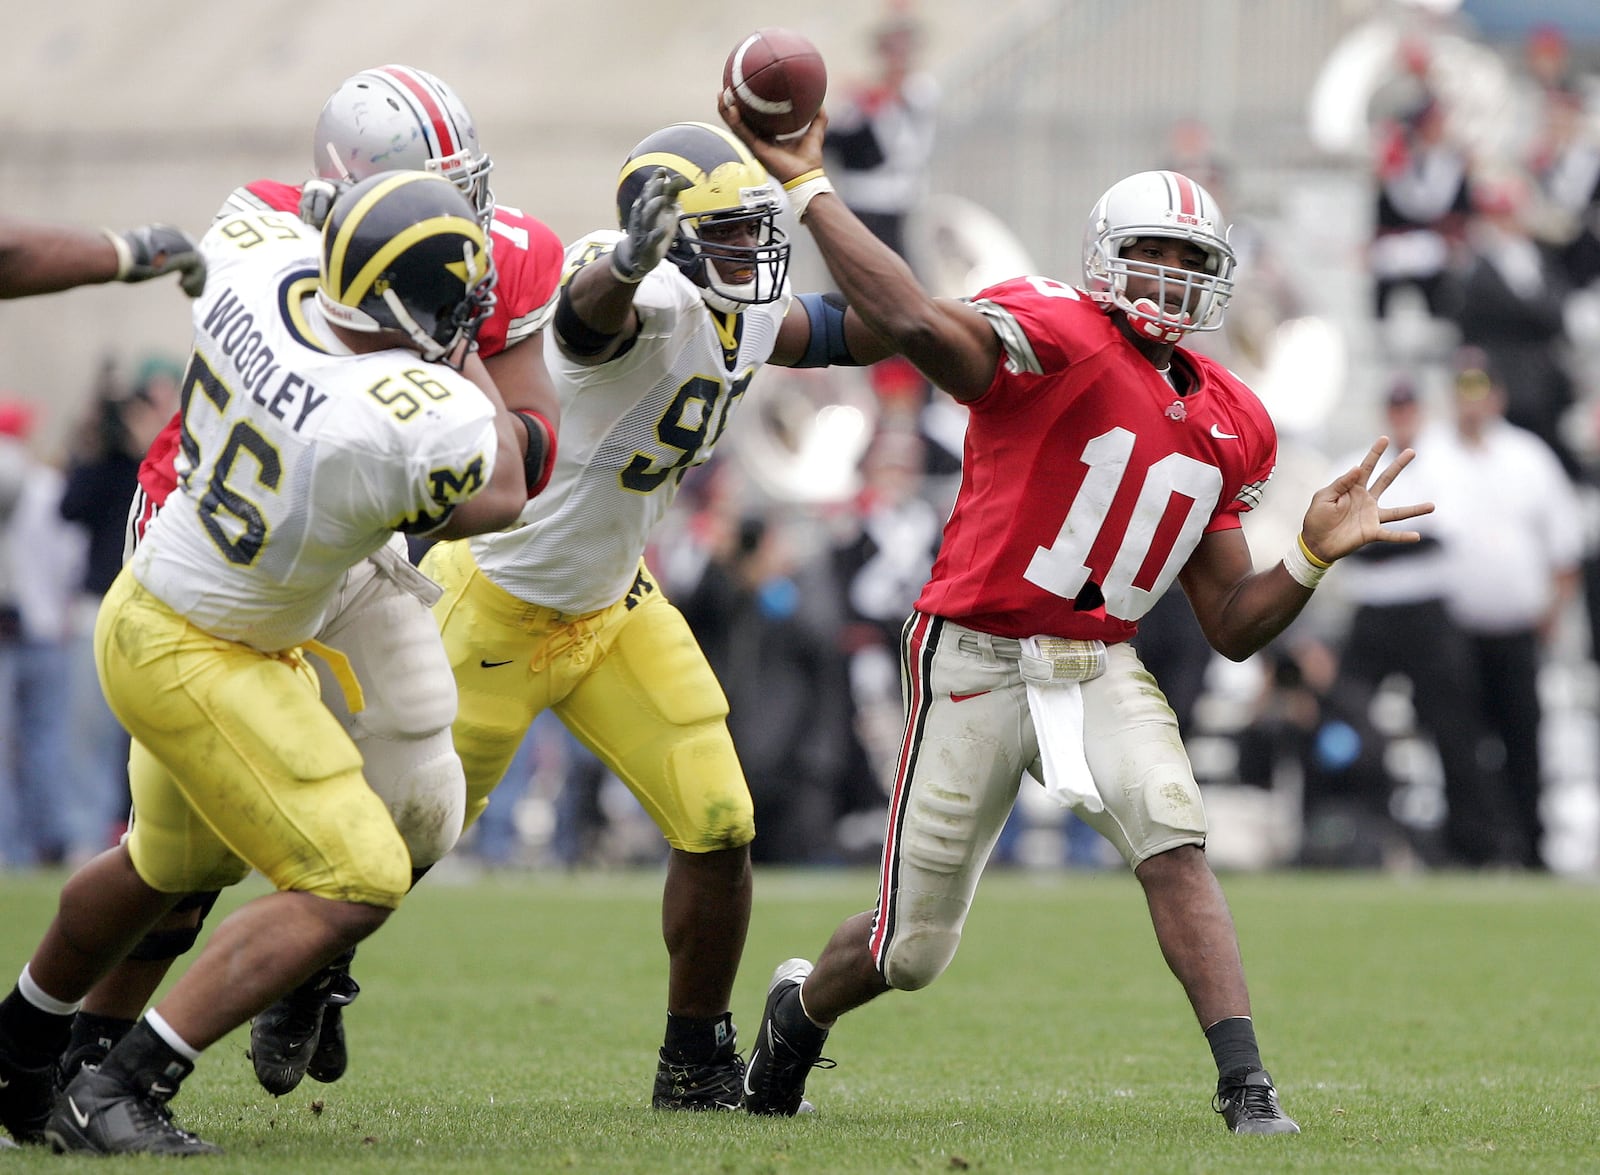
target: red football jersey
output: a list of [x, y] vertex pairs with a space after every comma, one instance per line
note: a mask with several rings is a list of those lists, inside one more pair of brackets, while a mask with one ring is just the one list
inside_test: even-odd
[[[544, 327], [554, 312], [563, 262], [563, 247], [557, 235], [543, 223], [515, 208], [496, 206], [491, 226], [490, 244], [498, 275], [494, 310], [478, 332], [479, 354], [486, 359], [527, 338]], [[176, 485], [175, 464], [180, 445], [181, 416], [175, 415], [151, 443], [137, 476], [147, 501], [140, 503], [140, 514], [134, 522], [136, 537], [142, 538], [145, 526]], [[233, 192], [224, 206], [223, 213], [246, 209], [269, 209], [298, 215], [301, 187], [260, 179]]]
[[1240, 526], [1240, 515], [1255, 506], [1276, 462], [1276, 432], [1261, 402], [1234, 375], [1209, 358], [1179, 348], [1173, 361], [1182, 397], [1121, 332], [1107, 313], [1080, 291], [1047, 278], [1017, 278], [982, 291], [972, 302], [995, 326], [1005, 351], [992, 385], [970, 405], [962, 482], [933, 571], [915, 607], [990, 634], [1014, 637], [1041, 635], [1120, 642], [1133, 636], [1139, 619], [1172, 583], [1205, 532]]

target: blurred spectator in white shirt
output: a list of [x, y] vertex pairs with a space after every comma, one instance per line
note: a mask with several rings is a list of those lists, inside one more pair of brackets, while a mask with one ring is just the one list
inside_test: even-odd
[[1469, 633], [1474, 648], [1487, 728], [1497, 740], [1505, 781], [1505, 817], [1511, 851], [1526, 868], [1546, 868], [1542, 852], [1539, 670], [1544, 653], [1565, 611], [1576, 601], [1584, 539], [1577, 491], [1552, 450], [1535, 435], [1505, 421], [1505, 388], [1482, 354], [1467, 348], [1459, 359], [1453, 385], [1457, 428], [1441, 436], [1438, 514], [1454, 518], [1447, 577], [1447, 602], [1453, 619]]

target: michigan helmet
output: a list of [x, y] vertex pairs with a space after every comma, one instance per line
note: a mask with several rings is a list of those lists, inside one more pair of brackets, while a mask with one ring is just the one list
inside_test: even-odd
[[434, 75], [403, 65], [387, 65], [357, 73], [343, 82], [327, 100], [319, 116], [314, 136], [313, 169], [321, 179], [364, 179], [382, 170], [423, 170], [435, 172], [450, 180], [468, 197], [486, 227], [493, 214], [494, 200], [487, 180], [494, 163], [480, 147], [474, 121], [456, 92]]
[[[1171, 170], [1139, 172], [1112, 185], [1094, 206], [1085, 231], [1083, 249], [1085, 287], [1094, 300], [1118, 307], [1144, 336], [1166, 342], [1177, 342], [1185, 333], [1218, 329], [1231, 294], [1236, 261], [1219, 206], [1208, 192], [1193, 180]], [[1131, 259], [1120, 255], [1128, 243], [1143, 237], [1179, 238], [1197, 246], [1208, 258], [1203, 272]], [[1156, 279], [1156, 296], [1131, 301], [1126, 292], [1129, 277]], [[1178, 301], [1180, 295], [1182, 310], [1167, 310], [1169, 301]]]
[[[779, 188], [745, 146], [729, 132], [706, 123], [675, 123], [644, 138], [629, 154], [618, 179], [617, 201], [620, 223], [626, 225], [629, 212], [656, 167], [685, 178], [690, 186], [679, 194], [679, 231], [666, 256], [698, 287], [708, 306], [726, 312], [738, 312], [748, 305], [771, 303], [782, 295], [791, 246], [775, 221], [780, 208]], [[731, 280], [742, 271], [750, 274], [744, 281]]]
[[446, 179], [421, 171], [389, 171], [372, 175], [346, 190], [335, 202], [324, 226], [318, 302], [327, 319], [339, 326], [361, 332], [396, 330], [406, 333], [424, 359], [436, 361], [451, 355], [464, 340], [471, 341], [493, 306], [495, 273], [485, 234], [465, 196]]

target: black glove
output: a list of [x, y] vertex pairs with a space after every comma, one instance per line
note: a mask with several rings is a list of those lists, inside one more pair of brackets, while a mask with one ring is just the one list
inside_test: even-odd
[[638, 283], [662, 260], [677, 235], [680, 210], [676, 196], [693, 184], [684, 176], [658, 168], [647, 180], [640, 194], [630, 209], [625, 227], [626, 236], [618, 242], [612, 254], [613, 270], [619, 279], [630, 284]]
[[353, 185], [353, 181], [345, 179], [331, 179], [316, 178], [307, 181], [303, 186], [298, 208], [299, 218], [306, 224], [318, 230], [322, 229], [336, 200]]
[[107, 235], [116, 249], [118, 260], [116, 280], [124, 282], [140, 282], [175, 271], [180, 273], [180, 288], [191, 297], [199, 296], [204, 287], [206, 274], [204, 262], [193, 239], [184, 231], [174, 226], [163, 224], [141, 225], [120, 234], [108, 231]]

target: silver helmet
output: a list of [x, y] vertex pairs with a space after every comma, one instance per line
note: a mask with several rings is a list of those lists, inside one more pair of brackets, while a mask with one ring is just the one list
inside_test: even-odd
[[[1114, 184], [1096, 203], [1086, 226], [1083, 247], [1085, 287], [1094, 300], [1116, 306], [1127, 314], [1133, 325], [1148, 337], [1175, 343], [1187, 332], [1218, 330], [1232, 292], [1235, 255], [1228, 241], [1229, 229], [1214, 198], [1198, 184], [1180, 173], [1162, 170], [1137, 173]], [[1177, 238], [1192, 243], [1207, 255], [1205, 271], [1199, 272], [1122, 257], [1122, 251], [1131, 241], [1145, 237]], [[1158, 297], [1130, 300], [1126, 292], [1129, 276], [1157, 279]], [[1181, 312], [1166, 309], [1168, 292], [1181, 294]]]
[[487, 180], [494, 163], [481, 149], [472, 115], [454, 90], [432, 74], [408, 66], [391, 64], [363, 71], [345, 80], [326, 101], [317, 122], [314, 139], [313, 169], [322, 179], [362, 179], [386, 170], [426, 170], [446, 177], [469, 198], [485, 228], [493, 215], [494, 200]]

